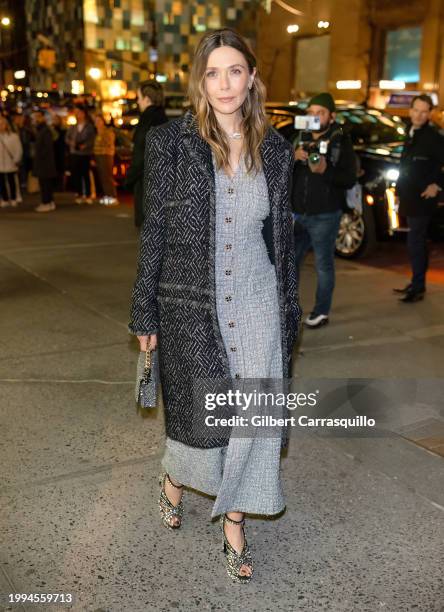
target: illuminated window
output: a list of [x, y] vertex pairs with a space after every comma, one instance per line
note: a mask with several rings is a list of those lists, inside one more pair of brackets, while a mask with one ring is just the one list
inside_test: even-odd
[[118, 50], [122, 50], [122, 51], [131, 49], [130, 41], [126, 40], [122, 38], [117, 38], [115, 42], [115, 48]]
[[396, 30], [388, 31], [386, 39], [386, 49], [383, 78], [388, 80], [403, 81], [407, 83], [414, 83], [420, 81], [420, 61], [422, 38], [422, 27], [413, 27], [411, 28], [401, 28]]
[[133, 52], [141, 52], [144, 50], [144, 46], [142, 41], [138, 38], [137, 37], [133, 37], [131, 41], [131, 47]]
[[143, 10], [133, 10], [131, 14], [131, 24], [135, 26], [143, 26], [145, 22]]
[[83, 8], [84, 20], [87, 23], [92, 23], [96, 24], [99, 22], [97, 10], [97, 4], [96, 0], [84, 0]]

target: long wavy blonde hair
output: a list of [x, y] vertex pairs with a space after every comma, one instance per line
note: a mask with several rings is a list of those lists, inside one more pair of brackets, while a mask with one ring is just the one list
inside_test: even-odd
[[[229, 46], [241, 52], [247, 62], [249, 73], [252, 74], [257, 62], [254, 54], [246, 40], [234, 30], [229, 28], [225, 28], [206, 33], [200, 41], [196, 50], [191, 70], [188, 91], [188, 95], [200, 136], [209, 143], [214, 153], [217, 167], [229, 167], [229, 142], [225, 133], [219, 125], [212, 107], [208, 101], [205, 84], [206, 69], [211, 52], [218, 47]], [[248, 172], [260, 170], [262, 165], [260, 148], [269, 124], [265, 111], [266, 88], [256, 71], [253, 83], [241, 108], [242, 116], [241, 128], [244, 136], [243, 152], [246, 159], [246, 168]]]

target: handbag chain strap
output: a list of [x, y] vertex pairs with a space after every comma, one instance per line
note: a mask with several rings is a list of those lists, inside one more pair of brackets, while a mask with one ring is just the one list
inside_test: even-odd
[[145, 371], [149, 370], [151, 367], [151, 352], [150, 350], [146, 350], [145, 359]]

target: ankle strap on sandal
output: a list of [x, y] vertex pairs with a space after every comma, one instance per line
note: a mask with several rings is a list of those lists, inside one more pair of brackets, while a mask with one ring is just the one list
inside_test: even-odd
[[239, 525], [244, 525], [245, 523], [245, 518], [244, 518], [239, 521], [237, 521], [228, 517], [226, 513], [224, 515], [224, 521], [225, 521], [232, 524]]
[[184, 484], [178, 485], [173, 484], [168, 474], [169, 473], [166, 473], [166, 477], [171, 486], [175, 487], [180, 489], [184, 487]]

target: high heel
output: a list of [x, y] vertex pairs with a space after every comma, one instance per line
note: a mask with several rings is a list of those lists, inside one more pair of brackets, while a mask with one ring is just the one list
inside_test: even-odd
[[[167, 496], [165, 490], [165, 483], [167, 478], [169, 483], [169, 484], [175, 488], [182, 489], [185, 485], [174, 485], [166, 472], [159, 476], [159, 482], [161, 489], [159, 500], [159, 508], [163, 525], [170, 529], [176, 529], [180, 528], [183, 514], [183, 504], [181, 499], [179, 503], [174, 506]], [[179, 523], [175, 524], [170, 522], [175, 517], [179, 518]]]
[[[251, 552], [247, 543], [244, 530], [245, 520], [237, 521], [231, 519], [225, 514], [220, 517], [223, 536], [223, 549], [226, 559], [227, 572], [229, 576], [234, 582], [243, 583], [249, 583], [253, 574], [253, 564]], [[241, 553], [238, 553], [233, 547], [228, 540], [224, 528], [225, 522], [237, 525], [242, 525], [242, 529], [244, 537], [244, 545]], [[239, 572], [243, 564], [251, 568], [251, 575], [240, 575]]]

